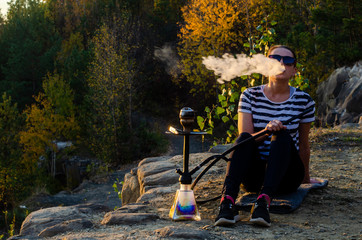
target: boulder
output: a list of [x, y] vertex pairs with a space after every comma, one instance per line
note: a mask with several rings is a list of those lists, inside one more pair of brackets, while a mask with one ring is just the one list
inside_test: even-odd
[[[172, 157], [168, 156], [145, 158], [139, 163], [137, 168], [133, 170], [125, 176], [124, 183], [122, 189], [122, 204], [124, 205], [135, 202], [146, 202], [150, 201], [153, 202], [153, 199], [159, 199], [163, 193], [164, 194], [174, 193], [178, 187], [180, 175], [175, 172], [176, 168], [182, 168], [183, 156], [181, 155], [177, 155]], [[206, 152], [207, 153], [198, 153], [190, 154], [190, 170], [205, 159], [214, 154]]]
[[122, 205], [124, 205], [135, 202], [139, 198], [140, 194], [140, 188], [138, 179], [137, 174], [133, 174], [132, 170], [130, 173], [125, 174], [124, 181], [122, 188], [121, 195]]
[[358, 123], [362, 113], [362, 60], [351, 67], [344, 67], [336, 69], [327, 80], [320, 84], [317, 90], [318, 102], [318, 108], [317, 115], [319, 122], [319, 124], [323, 126], [328, 125], [332, 126], [347, 123]]
[[110, 210], [108, 207], [98, 204], [81, 204], [79, 205], [63, 207], [54, 207], [42, 209], [31, 213], [28, 215], [22, 224], [20, 231], [20, 235], [29, 236], [40, 236], [41, 233], [43, 237], [44, 236], [53, 236], [63, 231], [70, 231], [82, 228], [92, 227], [93, 224], [89, 221], [90, 216]]
[[141, 203], [148, 202], [156, 201], [164, 199], [166, 194], [175, 194], [176, 190], [179, 188], [179, 184], [178, 183], [171, 186], [159, 186], [151, 189], [147, 191], [137, 199], [137, 203]]
[[141, 165], [138, 168], [137, 174], [139, 179], [142, 179], [150, 175], [158, 174], [159, 173], [169, 170], [175, 170], [176, 166], [176, 164], [168, 161], [164, 161], [160, 160], [162, 161], [157, 161]]
[[[157, 209], [160, 217], [167, 217], [175, 196], [176, 192], [180, 187], [179, 181], [180, 175], [176, 173], [175, 169], [179, 167], [182, 171], [183, 155], [177, 155], [172, 157], [166, 157], [147, 158], [141, 161], [138, 166], [136, 171], [132, 171], [125, 177], [122, 192], [122, 199], [127, 199], [127, 202], [122, 202], [123, 206], [134, 202], [146, 204], [149, 204]], [[198, 153], [190, 154], [189, 171], [190, 171], [204, 160], [218, 152], [218, 153], [223, 152], [228, 149], [231, 145], [226, 145], [218, 149], [215, 149], [211, 152]], [[208, 177], [210, 177], [221, 174], [223, 175], [225, 170], [225, 161], [221, 161], [211, 168], [203, 181]], [[137, 174], [137, 177], [139, 185], [134, 182], [136, 178], [133, 174]], [[201, 170], [200, 170], [193, 176], [193, 180]], [[136, 186], [132, 188], [128, 186]], [[135, 196], [139, 197], [135, 200]]]
[[176, 173], [174, 169], [170, 170], [169, 170], [162, 172], [156, 174], [150, 175], [141, 179], [141, 195], [144, 194], [144, 187], [147, 186], [152, 186], [156, 185], [161, 186], [168, 186], [173, 184], [178, 183], [179, 179], [180, 176]]

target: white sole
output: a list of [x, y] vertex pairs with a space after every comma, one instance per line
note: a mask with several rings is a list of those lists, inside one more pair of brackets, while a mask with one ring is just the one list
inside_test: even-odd
[[241, 220], [241, 219], [240, 215], [236, 215], [235, 217], [234, 215], [234, 220], [227, 219], [225, 218], [221, 218], [216, 221], [214, 225], [217, 226], [229, 226], [233, 225], [237, 222]]
[[269, 227], [271, 226], [271, 223], [266, 222], [263, 218], [256, 218], [248, 220], [252, 223], [260, 226]]

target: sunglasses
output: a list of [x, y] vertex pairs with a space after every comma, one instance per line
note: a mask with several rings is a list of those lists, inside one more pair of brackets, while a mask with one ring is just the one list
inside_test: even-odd
[[284, 65], [291, 66], [293, 66], [295, 64], [296, 60], [295, 58], [288, 56], [273, 55], [269, 55], [269, 58], [275, 59], [279, 61], [279, 63], [282, 59], [284, 64]]

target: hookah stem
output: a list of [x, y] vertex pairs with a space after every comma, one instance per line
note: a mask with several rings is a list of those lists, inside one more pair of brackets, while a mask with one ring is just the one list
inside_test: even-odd
[[183, 171], [184, 173], [188, 173], [189, 167], [189, 134], [185, 134], [184, 136], [184, 140], [183, 157]]
[[[215, 155], [208, 158], [201, 163], [193, 169], [190, 173], [191, 175], [201, 168], [203, 166], [213, 159], [216, 159], [208, 165], [196, 178], [194, 182], [192, 183], [191, 188], [192, 190], [198, 182], [205, 173], [214, 165], [221, 159], [224, 159], [225, 161], [229, 161], [228, 160], [225, 156], [236, 149], [237, 148], [241, 145], [246, 143], [247, 142], [258, 138], [266, 134], [270, 133], [268, 130], [264, 129], [259, 132], [253, 136], [244, 140], [241, 142], [235, 145], [221, 154], [222, 155]], [[311, 110], [315, 106], [311, 106], [313, 107], [308, 108], [301, 113], [297, 115], [292, 117], [285, 121], [283, 121], [283, 125], [286, 125], [298, 118], [299, 118]], [[203, 201], [197, 201], [199, 204], [206, 203], [206, 202], [218, 199], [221, 195], [215, 198]]]

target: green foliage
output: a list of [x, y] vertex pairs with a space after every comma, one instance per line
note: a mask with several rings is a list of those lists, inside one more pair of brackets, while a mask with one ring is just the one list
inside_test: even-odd
[[114, 182], [112, 186], [114, 190], [117, 194], [119, 199], [121, 199], [122, 195], [121, 192], [121, 188], [124, 182], [123, 181], [119, 181], [118, 177], [115, 182], [114, 180]]
[[19, 145], [19, 132], [21, 131], [23, 123], [23, 118], [17, 109], [17, 103], [13, 104], [11, 99], [5, 92], [2, 97], [2, 101], [0, 103], [0, 203], [1, 209], [7, 209], [7, 207], [14, 207], [17, 202], [22, 198], [26, 186], [22, 185], [26, 179], [26, 175], [24, 175], [23, 168], [24, 167], [21, 162], [21, 149]]
[[319, 82], [325, 80], [334, 69], [347, 65], [351, 65], [360, 60], [361, 52], [360, 42], [361, 30], [360, 26], [362, 21], [361, 16], [362, 4], [351, 1], [336, 0], [306, 1], [302, 1], [284, 0], [282, 5], [275, 1], [268, 0], [267, 10], [272, 18], [277, 21], [276, 31], [278, 32], [277, 38], [277, 42], [286, 44], [292, 47], [295, 51], [298, 57], [298, 62], [302, 63], [304, 68], [303, 74], [309, 81], [309, 86], [308, 91], [314, 99]]
[[[19, 144], [19, 132], [21, 131], [24, 121], [23, 116], [19, 113], [16, 103], [12, 103], [12, 99], [4, 93], [0, 102], [0, 210], [1, 208], [0, 217], [0, 228], [4, 228], [8, 230], [8, 236], [13, 235], [15, 226], [15, 212], [13, 211], [17, 204], [26, 197], [30, 189], [28, 182], [30, 182], [31, 176], [26, 174], [25, 167], [22, 163], [21, 154], [22, 156], [21, 148]], [[18, 227], [22, 223], [18, 221], [16, 223]], [[20, 216], [18, 219], [23, 220]]]
[[60, 51], [58, 51], [56, 59], [56, 65], [58, 70], [69, 83], [74, 92], [75, 102], [79, 106], [83, 100], [87, 90], [86, 85], [87, 70], [90, 60], [90, 50], [87, 50], [83, 43], [84, 39], [81, 32], [74, 32], [76, 33], [71, 33], [69, 38], [63, 40]]
[[[43, 85], [44, 93], [40, 93], [35, 98], [35, 103], [25, 111], [26, 117], [26, 126], [25, 130], [21, 132], [20, 141], [23, 146], [24, 153], [23, 157], [23, 161], [29, 171], [33, 173], [36, 171], [36, 167], [40, 157], [45, 157], [46, 161], [50, 162], [53, 177], [54, 176], [55, 162], [55, 154], [58, 150], [56, 144], [57, 141], [67, 141], [74, 140], [77, 138], [79, 127], [75, 120], [75, 107], [73, 102], [74, 96], [68, 84], [57, 74], [50, 75], [44, 80]], [[48, 158], [48, 151], [50, 151], [52, 156]]]
[[2, 50], [0, 57], [1, 70], [0, 87], [0, 92], [6, 92], [11, 95], [21, 108], [32, 101], [31, 96], [37, 94], [41, 87], [42, 79], [47, 72], [52, 72], [54, 68], [54, 58], [59, 47], [59, 38], [51, 22], [45, 16], [45, 3], [39, 0], [18, 0], [10, 2], [6, 23], [2, 27], [0, 39], [0, 47]]
[[[210, 134], [214, 134], [215, 140], [219, 142], [224, 141], [227, 143], [231, 142], [238, 136], [237, 127], [237, 122], [238, 116], [237, 111], [240, 94], [245, 88], [240, 86], [235, 80], [230, 81], [220, 86], [222, 93], [218, 95], [218, 104], [211, 107], [213, 108], [205, 107], [206, 118], [197, 115], [197, 122], [201, 130], [202, 131], [206, 131]], [[217, 129], [216, 126], [222, 126], [220, 125], [227, 126], [226, 129]], [[213, 132], [216, 127], [217, 132]]]
[[303, 64], [297, 63], [297, 69], [299, 70], [293, 78], [289, 82], [291, 86], [298, 88], [304, 91], [306, 91], [310, 89], [310, 80], [303, 76], [304, 69], [302, 65]]
[[11, 210], [12, 211], [5, 210], [1, 212], [0, 213], [1, 220], [0, 223], [0, 228], [3, 228], [7, 230], [5, 234], [4, 235], [0, 235], [0, 239], [2, 239], [2, 237], [10, 237], [18, 233], [18, 231], [23, 222], [29, 213], [27, 209], [24, 206], [20, 207], [16, 207]]
[[132, 125], [130, 112], [132, 105], [132, 94], [131, 90], [133, 74], [132, 70], [133, 60], [127, 57], [127, 53], [130, 48], [126, 43], [117, 41], [118, 27], [110, 28], [104, 24], [98, 31], [93, 40], [94, 48], [94, 59], [90, 66], [90, 77], [88, 80], [88, 84], [90, 91], [89, 98], [92, 104], [92, 112], [93, 116], [90, 120], [90, 137], [91, 147], [94, 153], [105, 163], [120, 162], [125, 155], [124, 150], [126, 150], [123, 146], [129, 140]]

